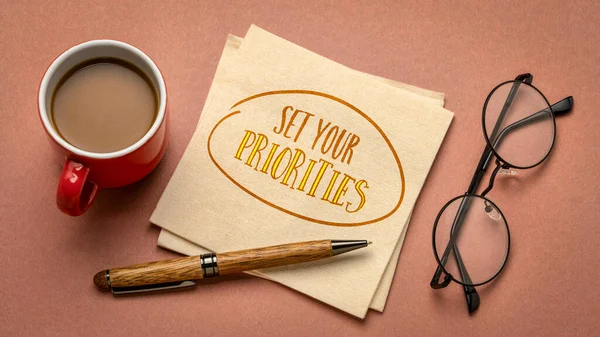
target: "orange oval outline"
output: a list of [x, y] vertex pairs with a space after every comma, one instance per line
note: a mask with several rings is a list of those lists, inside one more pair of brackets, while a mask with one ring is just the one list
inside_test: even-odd
[[272, 207], [287, 214], [309, 221], [325, 225], [347, 227], [361, 226], [378, 222], [392, 215], [400, 206], [403, 200], [405, 191], [405, 180], [402, 166], [397, 154], [393, 146], [385, 134], [377, 124], [368, 116], [360, 110], [351, 104], [341, 99], [331, 95], [315, 91], [305, 90], [280, 90], [276, 91], [270, 91], [257, 94], [244, 99], [234, 104], [230, 109], [232, 109], [241, 104], [260, 97], [272, 95], [287, 94], [306, 94], [324, 97], [335, 101], [347, 107], [356, 112], [372, 124], [384, 139], [391, 151], [393, 155], [399, 170], [402, 184], [402, 188], [399, 200], [395, 207], [388, 213], [378, 218], [366, 221], [355, 223], [349, 223], [333, 222], [317, 219], [302, 215], [286, 209], [260, 197], [239, 183], [228, 174], [217, 162], [212, 155], [210, 147], [212, 136], [214, 132], [222, 122], [234, 115], [241, 113], [240, 110], [232, 112], [224, 117], [214, 126], [209, 135], [207, 144], [207, 148], [210, 158], [217, 168], [233, 183], [251, 196]]

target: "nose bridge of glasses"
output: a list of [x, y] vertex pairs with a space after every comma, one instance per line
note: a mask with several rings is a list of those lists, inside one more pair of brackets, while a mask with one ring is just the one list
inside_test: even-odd
[[497, 160], [496, 163], [496, 167], [492, 173], [490, 177], [488, 186], [481, 194], [482, 197], [486, 197], [484, 196], [491, 191], [494, 185], [494, 182], [497, 175], [500, 169], [509, 169], [509, 166], [506, 164], [504, 164]]

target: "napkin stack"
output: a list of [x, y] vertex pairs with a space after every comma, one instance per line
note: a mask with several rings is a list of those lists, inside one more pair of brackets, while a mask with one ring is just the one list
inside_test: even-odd
[[444, 94], [356, 71], [307, 50], [255, 26], [251, 26], [244, 39], [229, 35], [195, 133], [151, 218], [151, 222], [163, 228], [157, 241], [159, 246], [187, 255], [196, 255], [210, 251], [221, 252], [303, 241], [325, 239], [368, 239], [375, 243], [368, 248], [324, 260], [299, 265], [249, 272], [254, 275], [280, 283], [363, 319], [369, 308], [383, 312], [415, 202], [451, 121], [453, 114], [443, 108]]

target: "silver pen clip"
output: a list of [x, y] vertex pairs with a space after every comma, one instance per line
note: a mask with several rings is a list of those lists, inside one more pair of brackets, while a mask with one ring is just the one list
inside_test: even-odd
[[184, 281], [172, 282], [160, 284], [155, 284], [139, 286], [129, 287], [111, 287], [111, 292], [115, 295], [121, 295], [138, 293], [156, 291], [175, 289], [190, 287], [196, 285], [196, 281], [192, 280], [188, 280]]

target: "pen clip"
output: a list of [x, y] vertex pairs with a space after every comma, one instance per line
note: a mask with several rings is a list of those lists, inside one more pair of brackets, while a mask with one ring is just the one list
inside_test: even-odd
[[196, 285], [196, 281], [192, 280], [187, 280], [185, 281], [181, 281], [173, 282], [158, 284], [152, 284], [140, 286], [124, 287], [112, 287], [111, 290], [114, 295], [119, 295], [132, 294], [146, 292], [167, 290], [183, 288], [190, 287]]

